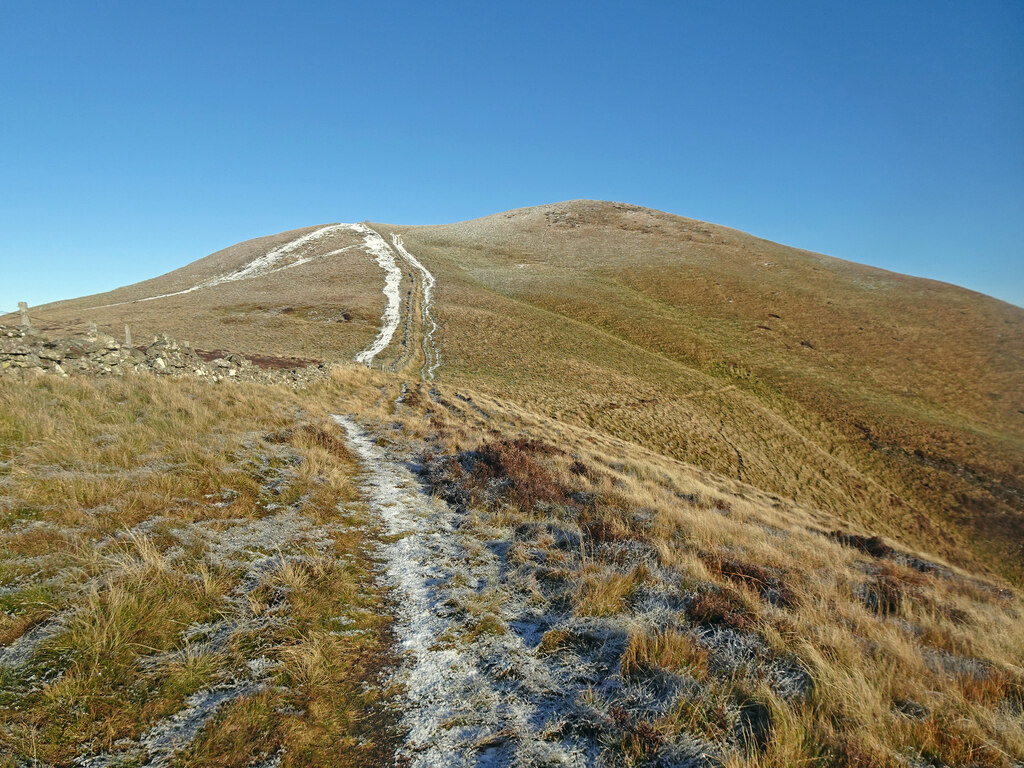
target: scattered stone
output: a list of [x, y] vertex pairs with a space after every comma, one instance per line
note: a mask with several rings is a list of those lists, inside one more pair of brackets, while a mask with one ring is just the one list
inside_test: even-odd
[[85, 336], [48, 340], [28, 325], [0, 326], [0, 375], [29, 379], [47, 375], [66, 377], [75, 375], [98, 376], [123, 376], [127, 374], [186, 375], [203, 377], [214, 381], [233, 380], [284, 384], [295, 387], [304, 387], [313, 381], [325, 379], [330, 371], [325, 363], [311, 363], [291, 368], [263, 367], [238, 354], [226, 354], [211, 361], [204, 360], [189, 344], [181, 344], [164, 334], [156, 337], [143, 351], [93, 329]]

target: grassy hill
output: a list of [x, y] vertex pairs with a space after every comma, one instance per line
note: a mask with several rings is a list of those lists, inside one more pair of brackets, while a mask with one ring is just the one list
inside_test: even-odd
[[634, 206], [584, 201], [514, 211], [452, 226], [399, 228], [409, 246], [440, 274], [438, 312], [445, 322], [446, 377], [532, 404], [553, 415], [590, 425], [672, 456], [833, 511], [853, 521], [939, 552], [959, 562], [981, 561], [1018, 580], [1022, 574], [1024, 531], [1024, 310], [954, 286], [896, 274], [782, 246], [732, 230]]
[[[338, 364], [290, 387], [190, 374], [187, 366], [100, 373], [111, 341], [92, 336], [59, 344], [68, 355], [93, 350], [92, 374], [61, 378], [39, 336], [0, 328], [0, 765], [352, 766], [449, 764], [458, 753], [499, 766], [538, 764], [630, 766], [1019, 766], [1024, 757], [1024, 610], [1019, 586], [1024, 575], [1024, 310], [959, 288], [800, 251], [720, 227], [629, 205], [576, 200], [444, 226], [322, 225], [241, 243], [151, 281], [31, 310], [44, 337], [131, 328], [137, 345], [165, 332], [204, 352], [244, 354], [269, 367], [314, 360]], [[370, 370], [353, 360], [374, 347]]]
[[[852, 524], [942, 555], [953, 562], [1020, 580], [1024, 570], [1024, 310], [955, 286], [893, 273], [787, 247], [722, 227], [625, 204], [577, 201], [512, 211], [446, 226], [371, 225], [386, 238], [396, 232], [437, 278], [435, 309], [443, 358], [439, 379], [519, 402], [540, 413], [602, 432], [833, 513]], [[105, 306], [185, 289], [245, 264], [250, 258], [316, 230], [311, 228], [241, 243], [159, 278], [104, 294], [35, 308], [37, 323], [50, 330], [82, 328], [89, 319], [116, 334], [127, 321], [138, 338], [165, 331], [201, 348], [335, 361], [346, 361], [372, 340], [383, 305], [380, 269], [367, 254], [355, 248], [270, 274], [161, 299]], [[408, 321], [380, 362], [395, 369], [413, 356]], [[301, 254], [324, 255], [358, 241], [343, 231], [314, 242]], [[401, 291], [415, 304], [416, 275], [406, 269]]]

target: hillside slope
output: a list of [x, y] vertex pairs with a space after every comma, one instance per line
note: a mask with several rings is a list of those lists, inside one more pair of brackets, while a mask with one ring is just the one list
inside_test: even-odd
[[[1021, 311], [969, 292], [808, 254], [699, 222], [618, 204], [575, 201], [436, 228], [331, 223], [243, 243], [147, 283], [31, 310], [37, 329], [0, 325], [0, 766], [446, 766], [450, 765], [747, 768], [788, 765], [900, 768], [1024, 765], [1024, 602], [996, 573], [1020, 580], [1021, 432], [1018, 420]], [[139, 348], [110, 339], [129, 323]]]
[[[865, 530], [882, 533], [962, 565], [1020, 579], [1024, 570], [1024, 310], [954, 286], [907, 277], [775, 244], [726, 228], [629, 205], [579, 201], [512, 211], [456, 225], [413, 227], [372, 224], [399, 266], [402, 315], [385, 349], [371, 363], [393, 370], [429, 367], [430, 347], [419, 343], [430, 323], [438, 320], [439, 379], [528, 406], [531, 410], [612, 436], [823, 510]], [[105, 294], [35, 308], [36, 323], [49, 332], [80, 330], [90, 321], [115, 334], [128, 322], [138, 340], [165, 331], [202, 349], [336, 361], [349, 360], [373, 344], [389, 299], [382, 292], [386, 272], [359, 230], [313, 227], [239, 244], [159, 278]], [[401, 256], [392, 238], [396, 233], [426, 271]], [[426, 276], [435, 281], [431, 306], [423, 299]]]
[[603, 434], [464, 388], [376, 371], [351, 363], [295, 389], [203, 375], [0, 375], [0, 766], [87, 767], [149, 765], [304, 768], [459, 765], [636, 768], [762, 768], [784, 766], [911, 768], [977, 765], [1020, 768], [1024, 759], [1024, 608], [1020, 593], [883, 541], [844, 532], [842, 520]]
[[904, 276], [782, 246], [729, 229], [628, 205], [582, 201], [507, 212], [475, 221], [439, 227], [397, 228], [440, 277], [438, 312], [444, 321], [445, 375], [546, 410], [782, 494], [826, 507], [856, 522], [965, 562], [967, 548], [991, 565], [1019, 579], [1024, 537], [1024, 310], [951, 285]]

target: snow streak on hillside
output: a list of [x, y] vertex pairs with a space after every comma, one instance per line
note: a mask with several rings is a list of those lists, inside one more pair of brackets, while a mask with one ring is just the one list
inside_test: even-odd
[[338, 254], [348, 249], [340, 249], [321, 256], [307, 256], [282, 264], [293, 252], [330, 234], [347, 229], [357, 231], [363, 225], [336, 224], [323, 227], [282, 245], [255, 259], [239, 269], [227, 274], [216, 277], [186, 289], [159, 295], [93, 307], [99, 309], [172, 297], [186, 294], [202, 289], [226, 283], [263, 276], [320, 258]]
[[[406, 249], [400, 235], [392, 234], [393, 247], [376, 231], [363, 223], [343, 223], [324, 226], [279, 246], [252, 260], [234, 271], [214, 277], [182, 290], [94, 307], [100, 309], [173, 297], [228, 283], [262, 277], [318, 260], [338, 255], [354, 248], [361, 248], [375, 258], [377, 263], [385, 272], [383, 291], [386, 301], [379, 331], [373, 342], [355, 356], [355, 361], [368, 365], [390, 344], [401, 321], [401, 300], [400, 289], [402, 270], [395, 258], [399, 255], [419, 273], [421, 289], [420, 323], [424, 356], [423, 379], [433, 379], [435, 371], [440, 364], [440, 355], [433, 339], [438, 326], [432, 315], [431, 303], [436, 282], [431, 272], [412, 254]], [[352, 245], [319, 254], [310, 248], [320, 240], [343, 231], [352, 232], [362, 236], [362, 244]]]
[[381, 319], [381, 327], [377, 337], [369, 347], [356, 355], [355, 361], [370, 365], [374, 357], [386, 348], [392, 339], [400, 321], [400, 294], [399, 289], [402, 273], [395, 261], [394, 252], [384, 239], [374, 230], [362, 224], [351, 225], [353, 230], [360, 232], [364, 235], [363, 247], [376, 258], [377, 262], [386, 272], [385, 283], [383, 290], [387, 303]]

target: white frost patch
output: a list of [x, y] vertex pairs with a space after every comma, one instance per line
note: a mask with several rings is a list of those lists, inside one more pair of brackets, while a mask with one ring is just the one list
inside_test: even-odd
[[[185, 708], [155, 726], [140, 738], [140, 746], [149, 757], [146, 766], [166, 766], [176, 754], [191, 745], [200, 730], [220, 708], [236, 700], [260, 691], [264, 686], [259, 680], [240, 680], [230, 684], [196, 693], [186, 699]], [[261, 670], [258, 660], [249, 664], [251, 670], [258, 675]]]
[[389, 579], [398, 592], [401, 615], [396, 623], [401, 650], [410, 656], [403, 678], [410, 707], [403, 718], [403, 726], [408, 730], [407, 747], [412, 754], [411, 766], [454, 766], [455, 744], [443, 726], [468, 704], [474, 689], [472, 682], [478, 673], [468, 659], [457, 649], [440, 647], [447, 624], [434, 612], [428, 585], [432, 577], [427, 537], [442, 535], [427, 525], [427, 516], [422, 509], [428, 501], [415, 490], [415, 480], [386, 459], [383, 452], [350, 417], [334, 416], [335, 421], [346, 430], [350, 444], [362, 461], [367, 472], [365, 480], [371, 508], [383, 520], [388, 536], [403, 536], [393, 543], [382, 547]]
[[[72, 763], [77, 768], [112, 768], [130, 765], [148, 768], [161, 768], [170, 764], [176, 755], [189, 747], [200, 731], [222, 707], [243, 697], [257, 693], [266, 686], [258, 679], [236, 681], [196, 693], [186, 699], [184, 708], [159, 723], [141, 736], [127, 753], [105, 753], [79, 758]], [[251, 672], [258, 675], [266, 665], [264, 660], [259, 659], [249, 663]]]
[[401, 235], [391, 233], [392, 240], [398, 252], [421, 273], [423, 289], [422, 321], [424, 364], [421, 376], [427, 380], [433, 380], [435, 371], [440, 365], [440, 353], [435, 345], [434, 334], [437, 328], [437, 324], [432, 315], [431, 308], [432, 295], [436, 282], [434, 277], [419, 260], [406, 249]]
[[312, 243], [336, 232], [347, 230], [360, 232], [363, 225], [357, 224], [335, 224], [325, 226], [282, 245], [257, 258], [233, 272], [210, 279], [199, 284], [183, 290], [144, 298], [94, 307], [91, 309], [99, 309], [167, 298], [190, 293], [202, 289], [226, 283], [268, 275], [278, 271], [300, 265], [319, 258], [324, 258], [338, 254], [348, 249], [344, 248], [319, 256], [307, 256], [283, 263], [287, 259], [296, 251]]
[[9, 645], [5, 647], [0, 647], [0, 669], [15, 669], [25, 665], [40, 646], [61, 634], [67, 627], [70, 620], [74, 615], [74, 609], [67, 609], [52, 616], [47, 620], [29, 630], [17, 638]]
[[[374, 257], [381, 268], [385, 270], [385, 282], [383, 290], [387, 302], [381, 318], [381, 326], [377, 336], [370, 346], [356, 355], [355, 360], [370, 366], [375, 357], [389, 345], [399, 325], [401, 309], [400, 287], [402, 271], [396, 262], [395, 252], [379, 233], [362, 223], [328, 225], [286, 243], [254, 259], [235, 271], [215, 277], [183, 290], [127, 301], [98, 306], [91, 309], [100, 309], [179, 296], [223, 284], [265, 276], [314, 261], [338, 255], [354, 248], [360, 247]], [[399, 252], [422, 276], [423, 290], [423, 303], [422, 318], [425, 360], [422, 377], [433, 380], [435, 370], [440, 364], [440, 355], [434, 344], [434, 333], [438, 327], [431, 314], [431, 302], [435, 279], [422, 263], [405, 248], [401, 236], [392, 234], [392, 239]], [[364, 242], [321, 254], [297, 253], [311, 244], [339, 231], [349, 231], [362, 235]]]
[[262, 256], [255, 259], [240, 269], [226, 275], [208, 281], [198, 287], [208, 287], [224, 283], [252, 278], [269, 274], [281, 268], [281, 262], [295, 251], [306, 245], [336, 232], [346, 229], [352, 229], [353, 225], [337, 224], [323, 227], [282, 245]]
[[280, 271], [302, 265], [319, 259], [328, 258], [340, 254], [359, 246], [355, 245], [337, 249], [321, 255], [303, 256], [288, 264], [278, 268], [272, 271]]
[[[441, 584], [451, 582], [470, 559], [461, 545], [452, 510], [442, 501], [425, 495], [412, 473], [396, 462], [388, 459], [383, 449], [350, 417], [334, 415], [334, 419], [346, 432], [350, 446], [360, 459], [365, 472], [362, 481], [372, 511], [379, 516], [393, 542], [382, 544], [380, 552], [390, 584], [395, 590], [397, 610], [395, 633], [406, 660], [396, 678], [403, 685], [406, 706], [401, 723], [407, 738], [397, 754], [398, 762], [411, 768], [464, 768], [556, 765], [581, 766], [588, 764], [578, 750], [542, 737], [542, 730], [554, 714], [544, 702], [558, 688], [513, 632], [495, 640], [501, 644], [502, 669], [498, 669], [481, 654], [488, 644], [463, 645]], [[531, 683], [511, 686], [509, 681], [520, 674]]]
[[354, 231], [361, 232], [364, 236], [363, 247], [376, 258], [377, 262], [386, 272], [385, 283], [383, 290], [387, 303], [381, 319], [381, 327], [377, 337], [369, 347], [356, 355], [355, 360], [369, 366], [375, 356], [385, 349], [391, 341], [400, 321], [400, 285], [402, 272], [395, 262], [394, 252], [384, 239], [374, 230], [363, 224], [350, 225]]

